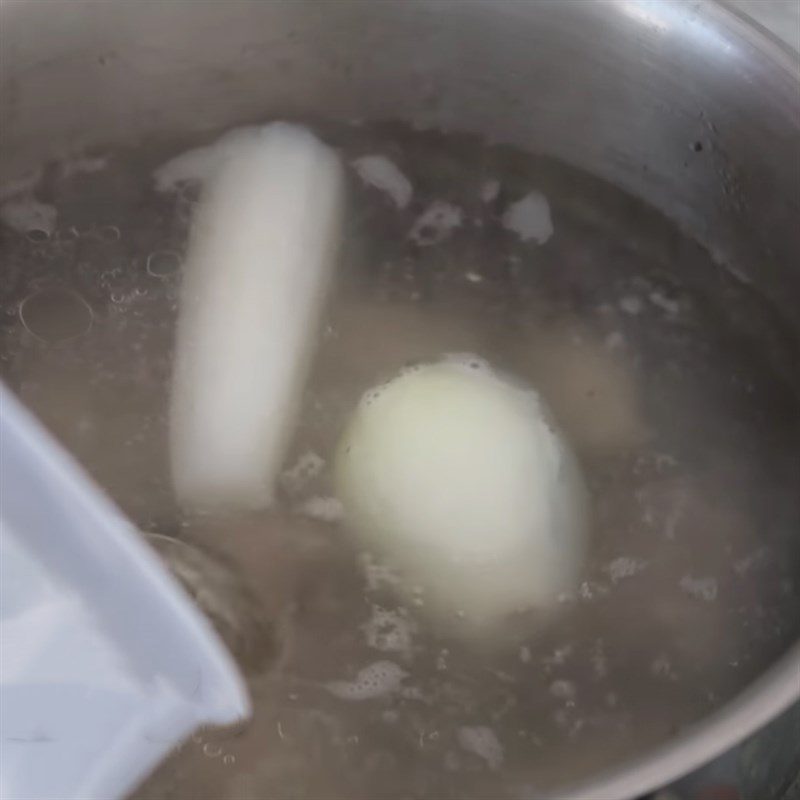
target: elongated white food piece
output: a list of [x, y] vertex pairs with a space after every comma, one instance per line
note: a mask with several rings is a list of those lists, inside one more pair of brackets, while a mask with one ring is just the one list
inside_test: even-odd
[[473, 356], [450, 356], [439, 362], [412, 368], [365, 394], [346, 429], [337, 450], [334, 473], [338, 497], [344, 506], [346, 526], [368, 547], [374, 548], [401, 568], [407, 581], [425, 589], [426, 605], [475, 631], [493, 627], [515, 611], [552, 608], [561, 593], [574, 589], [586, 546], [587, 497], [578, 465], [536, 393], [495, 372], [485, 361]]
[[239, 140], [209, 176], [191, 228], [180, 299], [170, 414], [171, 467], [175, 491], [180, 503], [188, 508], [229, 507], [260, 508], [271, 503], [276, 479], [294, 429], [301, 396], [316, 341], [320, 313], [329, 283], [340, 237], [344, 185], [343, 170], [337, 155], [304, 128], [277, 122]]

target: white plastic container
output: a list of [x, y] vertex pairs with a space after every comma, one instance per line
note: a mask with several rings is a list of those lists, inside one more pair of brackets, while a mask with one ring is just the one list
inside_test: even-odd
[[176, 746], [201, 724], [233, 724], [250, 714], [250, 702], [241, 676], [212, 628], [133, 527], [6, 388], [0, 386], [0, 760], [0, 799], [10, 800], [108, 800], [125, 796]]

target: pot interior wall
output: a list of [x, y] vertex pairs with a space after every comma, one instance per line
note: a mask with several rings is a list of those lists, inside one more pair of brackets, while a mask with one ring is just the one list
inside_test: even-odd
[[799, 213], [797, 139], [800, 132], [796, 62], [775, 45], [768, 59], [763, 44], [743, 22], [713, 6], [677, 2], [653, 4], [634, 0], [582, 3], [477, 0], [467, 3], [421, 2], [261, 2], [149, 4], [73, 0], [56, 16], [46, 4], [4, 3], [0, 105], [4, 118], [0, 178], [15, 177], [45, 156], [92, 144], [174, 136], [283, 115], [340, 119], [400, 119], [420, 125], [475, 133], [560, 159], [611, 181], [660, 209], [711, 250], [716, 260], [763, 287], [779, 303], [797, 301], [799, 249], [792, 227]]

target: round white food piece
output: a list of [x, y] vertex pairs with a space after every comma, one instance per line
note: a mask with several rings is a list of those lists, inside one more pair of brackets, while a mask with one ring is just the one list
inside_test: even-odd
[[586, 544], [586, 494], [576, 461], [560, 437], [537, 393], [495, 373], [481, 358], [464, 355], [404, 370], [394, 379], [365, 393], [339, 443], [334, 468], [337, 493], [343, 504], [348, 527], [366, 546], [377, 549], [401, 567], [408, 581], [421, 585], [434, 609], [480, 625], [490, 624], [516, 611], [548, 607], [575, 585]]

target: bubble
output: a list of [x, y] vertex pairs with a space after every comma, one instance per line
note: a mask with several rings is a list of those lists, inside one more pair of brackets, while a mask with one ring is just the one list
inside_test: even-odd
[[172, 276], [179, 270], [181, 261], [179, 256], [176, 252], [169, 250], [154, 251], [147, 257], [146, 268], [147, 273], [154, 277], [161, 278], [166, 278]]
[[203, 745], [202, 751], [204, 755], [208, 757], [213, 758], [219, 757], [222, 753], [222, 749], [219, 747], [210, 743], [207, 743]]
[[111, 242], [119, 241], [121, 238], [121, 231], [116, 225], [106, 225], [97, 229], [95, 233], [96, 237], [102, 241]]
[[400, 375], [407, 375], [416, 373], [421, 370], [423, 365], [418, 363], [410, 363], [403, 366], [400, 371]]
[[365, 406], [370, 406], [377, 402], [383, 394], [385, 390], [393, 381], [389, 381], [371, 388], [363, 394], [359, 403]]
[[222, 760], [224, 765], [229, 766], [234, 765], [236, 762], [235, 756], [231, 754], [224, 755]]
[[74, 241], [80, 238], [81, 234], [78, 228], [74, 226], [70, 226], [68, 229], [58, 232], [58, 238], [65, 242], [69, 242]]
[[488, 361], [472, 353], [448, 353], [443, 357], [442, 361], [447, 364], [461, 368], [473, 373], [479, 373], [492, 374], [493, 371]]
[[48, 343], [53, 343], [73, 339], [88, 333], [93, 323], [93, 312], [86, 300], [77, 292], [59, 287], [50, 287], [38, 290], [23, 300], [19, 306], [19, 317], [26, 330], [38, 339]]
[[55, 232], [58, 214], [55, 207], [40, 202], [31, 197], [27, 196], [3, 203], [0, 207], [0, 221], [19, 233], [26, 236], [30, 241], [39, 242], [46, 241]]

